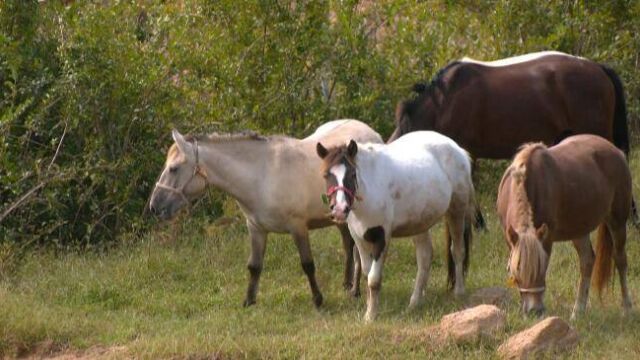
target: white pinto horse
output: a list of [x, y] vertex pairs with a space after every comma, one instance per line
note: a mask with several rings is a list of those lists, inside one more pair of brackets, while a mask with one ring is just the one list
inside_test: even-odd
[[[245, 216], [251, 240], [251, 251], [248, 262], [250, 279], [244, 306], [255, 304], [255, 300], [266, 247], [267, 234], [271, 232], [291, 234], [297, 246], [303, 269], [308, 278], [315, 306], [321, 306], [323, 299], [315, 278], [315, 268], [308, 237], [308, 230], [334, 225], [321, 198], [324, 186], [319, 169], [321, 162], [314, 153], [317, 141], [328, 142], [335, 146], [346, 144], [352, 137], [361, 141], [382, 143], [381, 136], [364, 123], [356, 120], [335, 120], [320, 126], [313, 135], [301, 140], [282, 136], [263, 137], [254, 133], [231, 135], [212, 135], [201, 137], [184, 137], [175, 129], [172, 134], [175, 144], [169, 149], [165, 165], [151, 197], [150, 210], [162, 219], [169, 219], [192, 200], [202, 194], [207, 186], [211, 185], [226, 192], [236, 200]], [[352, 279], [359, 279], [359, 274], [353, 275], [353, 241], [345, 225], [339, 225], [346, 253], [344, 287], [350, 287]]]
[[429, 131], [420, 131], [407, 134], [390, 144], [360, 144], [352, 140], [349, 144], [325, 148], [319, 141], [316, 152], [324, 160], [323, 168], [332, 215], [336, 221], [346, 221], [359, 251], [363, 270], [367, 277], [368, 291], [366, 322], [376, 318], [385, 257], [392, 237], [414, 236], [418, 269], [414, 289], [409, 306], [414, 308], [422, 300], [429, 275], [432, 256], [432, 247], [429, 229], [442, 218], [446, 219], [449, 282], [454, 288], [455, 295], [464, 294], [464, 274], [468, 263], [471, 234], [470, 224], [474, 213], [474, 192], [471, 176], [470, 160], [466, 152], [452, 140], [438, 133]]

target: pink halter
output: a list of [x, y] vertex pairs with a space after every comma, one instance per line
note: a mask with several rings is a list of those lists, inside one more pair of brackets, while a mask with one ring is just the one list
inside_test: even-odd
[[356, 196], [352, 191], [347, 188], [343, 186], [339, 186], [335, 185], [337, 186], [331, 186], [328, 190], [326, 194], [326, 195], [330, 197], [332, 195], [336, 192], [340, 190], [344, 191], [348, 196], [350, 199], [351, 204], [355, 201], [356, 197]]

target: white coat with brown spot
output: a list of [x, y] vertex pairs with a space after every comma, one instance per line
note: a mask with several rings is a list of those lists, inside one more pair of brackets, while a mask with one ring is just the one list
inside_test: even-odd
[[[411, 132], [388, 145], [378, 144], [360, 144], [352, 141], [348, 146], [325, 148], [323, 144], [318, 144], [317, 151], [319, 156], [324, 159], [325, 179], [332, 195], [332, 213], [335, 219], [345, 219], [360, 253], [363, 270], [367, 276], [369, 292], [366, 320], [373, 320], [377, 312], [378, 297], [385, 258], [392, 237], [414, 236], [418, 268], [414, 291], [409, 306], [416, 306], [422, 298], [428, 277], [432, 254], [432, 247], [428, 230], [441, 219], [445, 217], [451, 242], [448, 251], [453, 260], [450, 270], [450, 282], [454, 284], [456, 296], [464, 293], [463, 272], [471, 234], [468, 226], [472, 217], [474, 192], [471, 177], [470, 161], [467, 153], [452, 140], [438, 133], [429, 131]], [[355, 173], [355, 181], [350, 180], [351, 173]]]

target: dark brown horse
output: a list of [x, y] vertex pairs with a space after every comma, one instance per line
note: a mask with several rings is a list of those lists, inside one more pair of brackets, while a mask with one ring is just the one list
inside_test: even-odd
[[[549, 148], [540, 143], [525, 145], [505, 173], [499, 187], [497, 206], [500, 219], [510, 251], [509, 272], [520, 292], [524, 311], [541, 313], [544, 309], [543, 296], [546, 289], [545, 278], [553, 243], [558, 241], [571, 240], [580, 257], [580, 270], [581, 274], [576, 302], [573, 309], [572, 318], [585, 309], [592, 275], [596, 289], [600, 292], [612, 274], [612, 257], [619, 273], [623, 307], [626, 313], [632, 306], [627, 286], [626, 224], [631, 208], [631, 176], [624, 154], [603, 138], [592, 135], [579, 135], [569, 137], [557, 145]], [[590, 232], [598, 228], [597, 250], [594, 254], [589, 237]]]
[[396, 129], [387, 142], [391, 142], [406, 133], [418, 130], [434, 130], [451, 138], [470, 153], [473, 158], [508, 159], [512, 157], [521, 144], [535, 141], [550, 145], [557, 143], [568, 135], [585, 133], [599, 135], [611, 141], [628, 156], [629, 145], [626, 108], [622, 84], [616, 73], [606, 66], [586, 59], [557, 52], [541, 52], [490, 62], [481, 62], [465, 58], [451, 63], [438, 72], [430, 84], [418, 84], [413, 87], [418, 95], [413, 99], [400, 103], [396, 110]]

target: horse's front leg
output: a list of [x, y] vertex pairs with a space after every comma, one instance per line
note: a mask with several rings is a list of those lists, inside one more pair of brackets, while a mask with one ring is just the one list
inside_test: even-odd
[[352, 296], [357, 297], [360, 295], [359, 285], [361, 274], [361, 268], [359, 254], [356, 248], [354, 252], [355, 242], [346, 224], [341, 224], [337, 226], [341, 234], [343, 246], [345, 254], [345, 264], [343, 285], [345, 289], [349, 291]]
[[424, 296], [424, 290], [428, 281], [432, 259], [432, 253], [433, 251], [431, 238], [428, 231], [414, 237], [414, 244], [416, 249], [417, 271], [414, 290], [410, 300], [409, 308], [414, 308], [420, 304]]
[[363, 236], [364, 240], [370, 244], [371, 252], [361, 251], [360, 255], [363, 261], [363, 265], [366, 271], [365, 263], [370, 261], [370, 267], [367, 276], [368, 295], [367, 304], [367, 311], [365, 315], [365, 321], [370, 322], [376, 318], [378, 312], [379, 296], [381, 287], [382, 277], [388, 239], [387, 233], [382, 226], [379, 226], [367, 229]]
[[588, 300], [591, 277], [594, 263], [595, 255], [592, 248], [588, 233], [585, 237], [572, 240], [573, 245], [578, 253], [580, 262], [580, 278], [576, 300], [572, 312], [571, 319], [575, 320], [578, 314], [583, 312], [586, 308]]
[[313, 298], [313, 301], [316, 307], [320, 307], [323, 302], [323, 297], [320, 291], [316, 280], [315, 271], [315, 266], [311, 251], [308, 235], [308, 229], [304, 228], [291, 233], [299, 252], [302, 267], [306, 275], [307, 275]]
[[251, 247], [248, 263], [248, 268], [250, 276], [246, 297], [243, 304], [246, 307], [256, 303], [256, 296], [258, 289], [259, 281], [263, 265], [264, 256], [266, 247], [267, 232], [256, 225], [247, 220], [247, 226], [250, 235]]
[[353, 285], [350, 291], [351, 296], [356, 297], [354, 298], [360, 297], [360, 281], [362, 277], [362, 264], [360, 255], [360, 251], [356, 247], [353, 252], [354, 264]]

